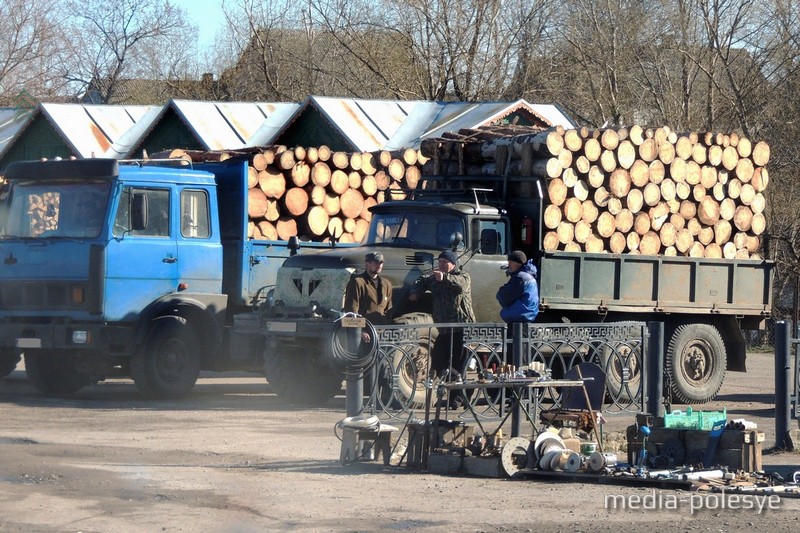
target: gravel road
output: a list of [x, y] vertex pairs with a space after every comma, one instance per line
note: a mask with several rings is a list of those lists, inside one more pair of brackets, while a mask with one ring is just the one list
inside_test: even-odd
[[[800, 529], [800, 499], [745, 500], [671, 490], [593, 484], [442, 476], [372, 463], [341, 465], [338, 461], [340, 444], [334, 432], [335, 423], [344, 416], [344, 396], [337, 397], [323, 408], [302, 408], [283, 404], [270, 392], [262, 377], [213, 375], [201, 378], [191, 396], [178, 401], [149, 402], [140, 399], [129, 380], [112, 380], [89, 387], [69, 399], [45, 398], [34, 391], [20, 368], [0, 382], [0, 458], [0, 531], [50, 532], [259, 531], [606, 531], [617, 528], [626, 531], [796, 531]], [[767, 435], [766, 449], [774, 443], [772, 354], [751, 354], [749, 374], [730, 373], [719, 398], [705, 409], [727, 408], [730, 414], [754, 420]], [[765, 468], [785, 472], [800, 470], [800, 453], [765, 454]], [[625, 428], [633, 418], [615, 417], [609, 423], [609, 430]]]

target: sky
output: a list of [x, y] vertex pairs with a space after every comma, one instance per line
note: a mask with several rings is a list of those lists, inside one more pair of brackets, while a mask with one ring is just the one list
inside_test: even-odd
[[220, 28], [224, 26], [224, 15], [222, 9], [222, 4], [223, 0], [172, 0], [172, 3], [186, 10], [190, 18], [190, 21], [198, 27], [199, 33], [198, 46], [202, 49], [209, 47], [213, 42], [217, 32]]

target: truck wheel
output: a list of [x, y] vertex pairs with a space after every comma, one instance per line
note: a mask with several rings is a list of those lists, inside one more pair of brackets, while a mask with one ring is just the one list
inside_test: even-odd
[[677, 327], [671, 336], [667, 352], [665, 365], [671, 380], [671, 390], [676, 403], [693, 404], [704, 403], [713, 399], [719, 391], [723, 383], [726, 369], [727, 359], [725, 345], [716, 327], [705, 324], [687, 324]]
[[198, 346], [188, 326], [177, 320], [162, 320], [156, 323], [148, 339], [132, 357], [130, 366], [131, 374], [137, 388], [145, 397], [153, 399], [170, 399], [184, 396], [192, 389], [199, 375], [201, 361]]
[[323, 363], [315, 364], [310, 356], [290, 357], [278, 353], [269, 347], [264, 355], [264, 371], [271, 389], [280, 398], [290, 403], [317, 405], [322, 405], [342, 391], [343, 374]]
[[13, 350], [2, 350], [0, 353], [0, 378], [5, 377], [14, 371], [20, 359], [20, 355], [15, 353]]
[[[390, 360], [394, 379], [394, 385], [383, 378], [385, 373], [379, 379], [378, 385], [381, 390], [394, 387], [393, 392], [399, 404], [410, 407], [418, 407], [424, 405], [426, 397], [425, 381], [428, 377], [430, 356], [429, 355], [429, 348], [436, 340], [439, 331], [435, 328], [431, 328], [428, 332], [420, 332], [418, 343], [409, 349], [394, 349], [389, 353], [383, 354]], [[394, 319], [394, 324], [429, 324], [433, 322], [432, 317], [426, 313], [410, 313]]]
[[39, 392], [50, 395], [68, 395], [76, 392], [93, 381], [92, 378], [78, 371], [76, 367], [74, 358], [55, 350], [37, 350], [26, 352], [24, 356], [26, 372], [29, 379]]

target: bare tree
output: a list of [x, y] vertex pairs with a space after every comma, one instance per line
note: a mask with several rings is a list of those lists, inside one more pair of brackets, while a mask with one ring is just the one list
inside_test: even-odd
[[[77, 95], [91, 87], [100, 103], [114, 103], [120, 88], [120, 82], [126, 78], [133, 78], [152, 71], [153, 51], [157, 50], [174, 56], [168, 65], [168, 70], [176, 64], [175, 55], [186, 58], [193, 54], [194, 47], [184, 39], [195, 34], [194, 27], [186, 21], [185, 12], [167, 0], [121, 0], [117, 2], [102, 2], [98, 0], [66, 0], [71, 14], [70, 29], [76, 38], [64, 52], [64, 78], [70, 82]], [[162, 78], [167, 77], [167, 73], [160, 72]]]
[[350, 92], [357, 92], [365, 84], [387, 94], [397, 97], [436, 100], [475, 100], [496, 99], [507, 94], [510, 82], [526, 71], [519, 59], [518, 51], [531, 44], [534, 37], [532, 29], [541, 27], [547, 4], [544, 0], [525, 1], [483, 0], [387, 0], [375, 3], [337, 0], [310, 0], [312, 14], [323, 28], [344, 50], [343, 58], [356, 78], [347, 80], [343, 88]]
[[13, 103], [15, 96], [24, 91], [35, 97], [42, 98], [57, 94], [63, 82], [58, 75], [56, 67], [57, 61], [57, 51], [62, 43], [62, 34], [59, 27], [57, 0], [6, 0], [0, 4], [0, 101], [8, 105]]
[[298, 101], [306, 97], [315, 85], [315, 65], [326, 48], [317, 44], [317, 34], [309, 24], [307, 14], [290, 2], [276, 2], [264, 3], [257, 0], [239, 0], [224, 6], [229, 37], [221, 45], [235, 57], [234, 65], [226, 70], [221, 77], [229, 95], [232, 99], [279, 101], [289, 100]]
[[596, 125], [630, 123], [634, 118], [634, 112], [642, 107], [642, 91], [631, 75], [635, 70], [642, 45], [649, 39], [654, 28], [650, 21], [654, 20], [657, 7], [653, 2], [642, 2], [635, 0], [575, 0], [564, 5], [562, 61], [570, 68], [561, 81], [566, 85], [562, 92], [569, 108], [580, 120]]

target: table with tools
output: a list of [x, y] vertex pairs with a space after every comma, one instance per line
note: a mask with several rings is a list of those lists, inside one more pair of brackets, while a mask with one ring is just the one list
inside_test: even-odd
[[[466, 391], [484, 391], [492, 389], [502, 389], [510, 392], [511, 404], [504, 414], [501, 406], [500, 421], [496, 429], [488, 433], [481, 422], [481, 416], [475, 411], [473, 402], [466, 400], [465, 404], [471, 415], [483, 434], [490, 438], [494, 437], [511, 416], [512, 422], [511, 437], [520, 437], [523, 414], [535, 431], [537, 426], [536, 417], [541, 408], [540, 402], [541, 394], [523, 394], [527, 391], [549, 388], [576, 387], [584, 387], [585, 379], [568, 380], [550, 379], [534, 377], [530, 378], [514, 378], [492, 381], [469, 381], [438, 384], [437, 390], [437, 399], [434, 425], [438, 424], [441, 414], [442, 404], [449, 400], [453, 392], [460, 393]], [[523, 403], [527, 396], [530, 400], [530, 409], [524, 409]]]

